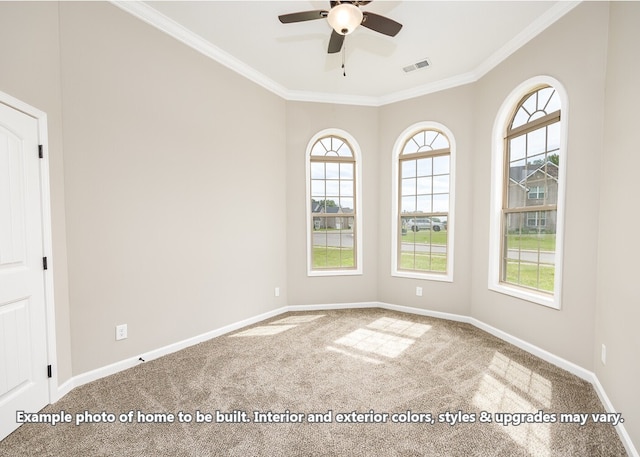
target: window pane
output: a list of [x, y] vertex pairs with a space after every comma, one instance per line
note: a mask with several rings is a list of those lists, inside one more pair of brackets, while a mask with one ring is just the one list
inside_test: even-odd
[[509, 178], [514, 181], [518, 183], [522, 181], [522, 180], [526, 178], [527, 172], [526, 164], [525, 160], [513, 161], [515, 162], [510, 163], [509, 168]]
[[416, 138], [420, 138], [421, 139], [417, 140], [421, 146], [427, 145], [431, 146], [433, 142], [438, 134], [438, 132], [433, 130], [426, 130], [416, 135]]
[[432, 163], [433, 159], [430, 157], [426, 158], [422, 158], [417, 160], [417, 176], [429, 176], [433, 174], [432, 169]]
[[340, 198], [340, 207], [342, 212], [345, 213], [353, 213], [354, 211], [354, 202], [353, 198], [346, 198], [342, 197], [344, 198]]
[[323, 198], [325, 194], [325, 181], [323, 180], [312, 180], [311, 185], [311, 191], [312, 197], [317, 198]]
[[340, 183], [340, 195], [344, 197], [352, 197], [354, 193], [353, 181], [349, 180], [341, 180]]
[[560, 98], [559, 94], [554, 90], [553, 96], [552, 96], [545, 109], [547, 113], [552, 113], [561, 109]]
[[404, 196], [406, 197], [402, 197], [401, 210], [401, 212], [415, 212], [416, 210], [416, 197], [414, 196]]
[[324, 170], [324, 163], [312, 162], [311, 165], [311, 178], [314, 179], [322, 179], [325, 177]]
[[522, 105], [525, 110], [531, 115], [533, 113], [537, 110], [537, 97], [535, 93], [534, 93], [527, 98]]
[[334, 151], [334, 150], [332, 146], [332, 139], [331, 137], [327, 137], [320, 140], [320, 141], [325, 151]]
[[401, 184], [402, 186], [402, 194], [403, 196], [410, 195], [416, 195], [416, 182], [417, 182], [416, 178], [410, 178], [408, 179], [403, 179]]
[[521, 159], [526, 156], [526, 144], [525, 139], [527, 138], [523, 135], [510, 139], [509, 148], [510, 146], [509, 153], [510, 153], [509, 158], [510, 161], [516, 161]]
[[334, 137], [334, 145], [335, 149], [339, 156], [344, 157], [350, 157], [352, 154], [350, 149], [348, 145], [341, 141], [337, 141]]
[[449, 194], [434, 194], [433, 197], [433, 212], [449, 212]]
[[432, 144], [432, 148], [436, 150], [439, 149], [448, 149], [449, 147], [449, 142], [446, 137], [443, 134], [439, 133], [435, 140]]
[[402, 153], [405, 154], [409, 154], [417, 152], [419, 150], [419, 146], [415, 141], [414, 139], [410, 139], [406, 144], [404, 148]]
[[435, 176], [433, 179], [433, 193], [449, 193], [449, 175], [443, 175], [441, 176]]
[[543, 152], [546, 150], [546, 128], [543, 127], [527, 134], [527, 151], [529, 156]]
[[432, 178], [430, 177], [423, 177], [421, 178], [417, 178], [416, 182], [417, 186], [417, 193], [418, 195], [423, 194], [431, 194], [432, 192]]
[[323, 156], [327, 153], [325, 148], [321, 142], [317, 142], [312, 148], [311, 153], [312, 156]]
[[326, 193], [327, 197], [335, 197], [339, 196], [339, 182], [337, 181], [331, 180], [327, 180], [326, 183]]
[[538, 92], [537, 109], [543, 111], [548, 114], [556, 110], [551, 110], [547, 109], [547, 105], [548, 105], [551, 97], [555, 91], [552, 87], [547, 87], [539, 90]]
[[508, 196], [507, 194], [508, 202], [508, 208], [515, 208], [524, 206], [525, 200], [526, 188], [517, 182], [510, 181], [508, 189]]
[[343, 179], [353, 179], [354, 164], [352, 163], [341, 163], [339, 164], [339, 168], [340, 178]]
[[335, 179], [339, 178], [339, 164], [335, 162], [328, 162], [324, 165], [326, 165], [326, 178], [329, 179]]
[[554, 151], [560, 148], [560, 122], [555, 122], [557, 123], [552, 124], [547, 127], [547, 151]]
[[416, 175], [416, 161], [414, 160], [406, 160], [401, 162], [402, 166], [401, 171], [401, 177], [405, 178], [410, 177], [415, 177]]
[[439, 156], [433, 158], [433, 175], [442, 174], [449, 174], [449, 156], [447, 155], [445, 156]]
[[529, 113], [527, 113], [523, 108], [519, 108], [521, 109], [518, 109], [514, 118], [511, 128], [514, 129], [528, 122], [529, 117]]
[[432, 212], [432, 195], [421, 195], [416, 198], [417, 204], [416, 211], [425, 213], [429, 213]]

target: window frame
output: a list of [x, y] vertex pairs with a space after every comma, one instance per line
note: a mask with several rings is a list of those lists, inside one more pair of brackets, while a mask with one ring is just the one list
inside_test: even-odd
[[[333, 128], [328, 128], [316, 133], [308, 142], [305, 155], [306, 209], [305, 215], [306, 219], [307, 276], [311, 277], [363, 275], [363, 268], [362, 197], [362, 178], [361, 149], [354, 137], [344, 130]], [[313, 222], [311, 182], [311, 155], [314, 145], [324, 138], [332, 136], [340, 138], [349, 146], [353, 155], [354, 171], [354, 212], [353, 216], [355, 225], [354, 234], [354, 255], [355, 267], [313, 269]], [[342, 161], [338, 159], [336, 163]]]
[[[449, 128], [440, 123], [432, 121], [423, 121], [411, 125], [399, 135], [393, 147], [391, 171], [392, 175], [392, 190], [391, 237], [391, 276], [396, 277], [417, 279], [446, 282], [453, 282], [454, 276], [454, 260], [455, 208], [455, 201], [456, 151], [455, 137]], [[446, 272], [440, 273], [433, 271], [427, 271], [423, 272], [411, 270], [404, 270], [399, 268], [399, 240], [400, 200], [401, 196], [400, 187], [400, 162], [405, 145], [414, 135], [425, 130], [431, 130], [441, 132], [449, 142], [449, 205], [447, 217], [447, 257]], [[434, 151], [438, 156], [440, 151]], [[416, 153], [417, 157], [422, 153]]]
[[[564, 261], [564, 237], [566, 182], [566, 177], [568, 158], [568, 133], [569, 105], [567, 93], [563, 85], [557, 80], [549, 76], [536, 76], [523, 82], [508, 95], [502, 104], [495, 119], [492, 134], [491, 199], [488, 281], [489, 290], [559, 310], [562, 302], [562, 274]], [[554, 293], [547, 293], [501, 281], [503, 200], [506, 187], [505, 161], [507, 157], [506, 137], [510, 125], [523, 97], [545, 86], [552, 86], [560, 97], [560, 144], [563, 160], [558, 171], [558, 194], [556, 208], [556, 241], [554, 257], [555, 266], [554, 275]], [[529, 129], [535, 121], [527, 125]]]

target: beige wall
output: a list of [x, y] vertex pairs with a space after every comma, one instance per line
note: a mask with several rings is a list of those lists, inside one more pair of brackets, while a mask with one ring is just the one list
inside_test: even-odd
[[48, 120], [48, 133], [52, 221], [54, 289], [54, 297], [56, 312], [55, 320], [58, 361], [53, 361], [60, 383], [68, 380], [72, 374], [69, 317], [70, 313], [68, 292], [67, 259], [62, 129], [62, 107], [60, 87], [60, 63], [58, 19], [58, 4], [53, 2], [38, 3], [24, 2], [0, 2], [0, 90], [46, 113]]
[[[73, 357], [73, 372], [78, 374], [269, 311], [286, 303], [286, 293], [276, 299], [273, 289], [278, 286], [286, 291], [285, 101], [110, 4], [65, 2], [60, 5], [62, 84], [64, 115], [65, 179]], [[115, 325], [128, 323], [128, 340], [114, 341]]]
[[[588, 369], [593, 370], [593, 341], [597, 266], [598, 210], [597, 204], [604, 101], [604, 86], [608, 24], [608, 4], [587, 2], [579, 6], [525, 46], [480, 80], [475, 87], [475, 123], [473, 197], [473, 272], [471, 297], [472, 315], [480, 320]], [[568, 92], [569, 106], [565, 113], [568, 117], [567, 183], [562, 308], [556, 310], [491, 291], [487, 289], [490, 188], [491, 134], [498, 109], [511, 91], [524, 81], [538, 75], [548, 75], [559, 81]]]
[[[601, 165], [601, 179], [599, 232], [598, 280], [595, 344], [593, 349], [595, 372], [613, 404], [623, 413], [626, 429], [637, 446], [640, 442], [640, 398], [636, 392], [640, 375], [640, 333], [637, 326], [640, 321], [640, 294], [638, 287], [640, 245], [632, 240], [640, 221], [637, 201], [640, 158], [638, 143], [638, 108], [640, 104], [640, 63], [637, 58], [637, 48], [628, 44], [640, 42], [640, 2], [620, 3], [611, 4], [609, 32], [608, 65], [606, 90], [604, 144]], [[607, 347], [606, 366], [601, 363], [600, 356], [602, 343]]]
[[[374, 108], [316, 103], [287, 102], [287, 198], [286, 202], [287, 220], [287, 248], [288, 302], [293, 305], [368, 302], [377, 301], [378, 229], [377, 224], [379, 211], [378, 160], [379, 145], [373, 132], [379, 130], [378, 110]], [[361, 151], [362, 183], [361, 207], [363, 219], [361, 233], [363, 245], [363, 275], [353, 276], [308, 277], [306, 264], [305, 173], [305, 154], [308, 143], [315, 134], [330, 127], [346, 131], [357, 141]]]

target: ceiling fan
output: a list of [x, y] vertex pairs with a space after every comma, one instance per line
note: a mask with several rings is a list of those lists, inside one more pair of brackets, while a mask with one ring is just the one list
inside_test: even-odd
[[369, 4], [372, 1], [330, 1], [331, 7], [329, 11], [323, 10], [316, 10], [279, 15], [280, 22], [285, 24], [326, 18], [333, 29], [329, 42], [328, 53], [338, 53], [342, 48], [344, 42], [345, 36], [351, 33], [360, 25], [380, 33], [393, 37], [401, 30], [402, 24], [380, 15], [370, 12], [360, 10], [360, 6]]

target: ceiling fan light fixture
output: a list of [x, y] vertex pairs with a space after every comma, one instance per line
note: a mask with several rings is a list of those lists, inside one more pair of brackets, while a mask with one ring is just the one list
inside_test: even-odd
[[363, 15], [362, 11], [356, 6], [350, 3], [345, 3], [334, 6], [328, 13], [327, 19], [332, 28], [338, 33], [342, 35], [347, 35], [353, 32], [357, 26], [362, 23]]

